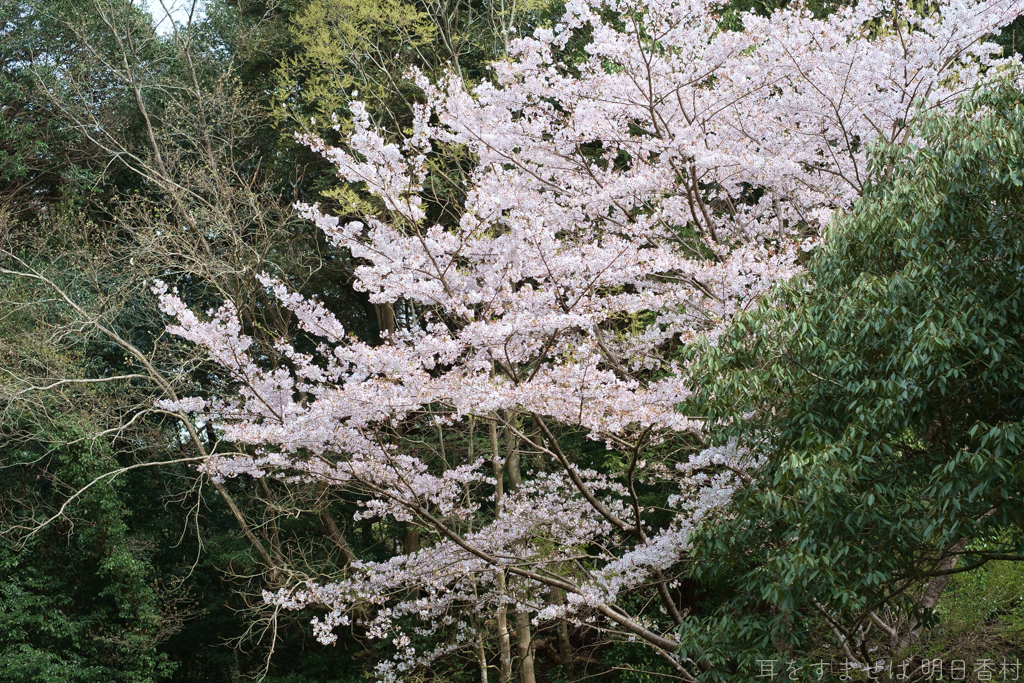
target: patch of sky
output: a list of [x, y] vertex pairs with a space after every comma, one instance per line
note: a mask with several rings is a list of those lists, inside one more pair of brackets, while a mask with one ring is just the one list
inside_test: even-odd
[[145, 0], [148, 9], [152, 15], [157, 32], [162, 35], [167, 35], [173, 32], [174, 23], [182, 27], [192, 22], [200, 21], [205, 17], [203, 0]]

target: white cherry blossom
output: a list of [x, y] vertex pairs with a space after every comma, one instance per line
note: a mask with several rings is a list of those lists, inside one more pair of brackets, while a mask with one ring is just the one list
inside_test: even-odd
[[[903, 2], [866, 1], [819, 19], [797, 4], [767, 16], [741, 15], [742, 30], [723, 29], [718, 2], [707, 0], [569, 0], [558, 24], [511, 42], [509, 59], [493, 64], [493, 79], [470, 89], [454, 75], [434, 84], [416, 76], [429, 104], [417, 108], [413, 134], [399, 143], [372, 129], [362, 104], [351, 103], [356, 127], [341, 150], [312, 137], [304, 140], [334, 164], [342, 181], [359, 182], [382, 200], [384, 212], [346, 222], [306, 204], [300, 210], [358, 263], [354, 284], [376, 304], [414, 305], [419, 319], [396, 330], [382, 345], [358, 342], [326, 308], [265, 277], [264, 283], [322, 345], [311, 356], [281, 345], [293, 369], [267, 370], [247, 354], [251, 345], [229, 303], [203, 320], [162, 285], [156, 287], [164, 311], [178, 320], [169, 331], [198, 344], [237, 381], [238, 395], [220, 400], [186, 399], [164, 407], [199, 412], [216, 422], [225, 439], [259, 448], [253, 456], [212, 457], [204, 466], [211, 477], [299, 477], [360, 495], [364, 515], [417, 523], [432, 539], [422, 550], [381, 562], [358, 562], [336, 580], [311, 579], [266, 594], [267, 601], [289, 608], [326, 606], [313, 631], [323, 643], [334, 642], [334, 628], [360, 620], [371, 637], [393, 641], [398, 655], [378, 672], [389, 681], [470, 641], [469, 618], [507, 604], [530, 611], [538, 621], [558, 617], [594, 619], [671, 654], [671, 623], [651, 624], [614, 607], [623, 592], [658, 583], [685, 556], [693, 527], [726, 511], [730, 496], [760, 462], [741, 448], [707, 449], [659, 476], [676, 479], [674, 518], [667, 528], [653, 529], [629, 490], [634, 469], [616, 476], [578, 469], [559, 451], [558, 430], [579, 429], [635, 462], [666, 439], [700, 432], [702, 423], [678, 410], [691, 392], [675, 349], [702, 336], [714, 341], [731, 319], [776, 283], [799, 272], [799, 255], [827, 236], [829, 216], [847, 209], [873, 179], [867, 151], [875, 140], [901, 139], [919, 112], [951, 107], [962, 93], [1017, 66], [984, 38], [1022, 13], [1024, 0], [939, 0], [925, 17]], [[425, 413], [438, 415], [438, 428], [465, 430], [468, 421], [495, 422], [548, 463], [547, 474], [533, 473], [494, 510], [494, 463], [477, 454], [440, 474], [386, 435], [400, 421]], [[457, 222], [430, 225], [422, 192], [432, 152], [462, 144], [474, 157]], [[451, 636], [434, 651], [415, 651], [397, 623], [406, 616]], [[582, 63], [565, 56], [570, 37], [589, 35]], [[529, 419], [544, 432], [517, 433], [517, 416]], [[564, 604], [547, 604], [552, 587], [568, 595]]]

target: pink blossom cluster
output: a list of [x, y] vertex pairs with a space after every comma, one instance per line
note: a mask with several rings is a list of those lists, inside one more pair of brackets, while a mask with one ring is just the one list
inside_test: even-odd
[[[308, 204], [299, 209], [357, 263], [354, 285], [378, 305], [404, 305], [416, 315], [376, 345], [357, 341], [324, 306], [267, 277], [262, 282], [321, 345], [313, 355], [280, 344], [290, 368], [262, 369], [230, 303], [202, 320], [161, 284], [156, 287], [164, 311], [178, 319], [170, 331], [203, 347], [238, 382], [238, 395], [213, 402], [189, 398], [164, 407], [200, 412], [230, 441], [265, 449], [255, 456], [213, 457], [205, 466], [211, 476], [298, 477], [360, 495], [365, 515], [415, 523], [431, 536], [423, 550], [382, 562], [357, 563], [334, 581], [306, 580], [266, 595], [267, 601], [289, 608], [327, 606], [313, 627], [321, 642], [333, 642], [335, 628], [358, 620], [372, 637], [393, 639], [399, 655], [380, 672], [388, 680], [468, 642], [471, 618], [507, 604], [532, 613], [535, 619], [601, 617], [610, 628], [670, 652], [669, 627], [628, 615], [615, 604], [624, 591], [657, 584], [685, 556], [693, 527], [726, 511], [735, 487], [747, 485], [759, 459], [735, 444], [704, 450], [679, 466], [673, 521], [665, 529], [651, 529], [631, 487], [647, 451], [676, 435], [701, 432], [702, 422], [678, 410], [692, 390], [673, 350], [702, 336], [714, 341], [730, 320], [778, 282], [799, 272], [798, 255], [826, 237], [830, 215], [847, 209], [873, 180], [867, 152], [874, 141], [903, 139], [921, 112], [952, 108], [958, 97], [992, 78], [1018, 76], [1018, 63], [984, 40], [1024, 11], [1024, 0], [937, 0], [924, 15], [907, 3], [867, 0], [819, 19], [798, 5], [764, 16], [741, 14], [742, 29], [725, 28], [718, 0], [569, 0], [559, 23], [510, 42], [508, 59], [493, 64], [493, 78], [471, 88], [454, 75], [433, 84], [417, 74], [428, 104], [417, 108], [412, 134], [397, 143], [373, 128], [363, 105], [353, 101], [354, 131], [341, 149], [309, 136], [303, 139], [335, 165], [342, 181], [362, 184], [383, 203], [380, 214], [344, 221]], [[388, 437], [391, 426], [429, 412], [439, 428], [465, 431], [467, 420], [497, 423], [551, 466], [494, 501], [498, 460], [473, 459], [441, 473]], [[457, 146], [473, 157], [457, 221], [431, 224], [423, 194], [431, 155]], [[628, 471], [614, 476], [579, 470], [558, 449], [558, 429], [581, 430], [631, 459]], [[412, 650], [397, 621], [411, 615], [426, 629], [459, 634], [430, 653]], [[542, 434], [517, 432], [518, 415], [549, 426]], [[572, 38], [586, 35], [585, 53], [566, 50]], [[567, 595], [563, 604], [548, 603], [552, 588]]]

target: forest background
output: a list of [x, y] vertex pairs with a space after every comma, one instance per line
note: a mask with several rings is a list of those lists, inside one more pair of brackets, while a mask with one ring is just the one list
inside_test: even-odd
[[[349, 100], [357, 91], [374, 124], [398, 137], [410, 130], [421, 91], [406, 75], [415, 66], [433, 81], [452, 71], [470, 85], [492, 78], [488, 64], [507, 55], [508, 39], [555, 23], [565, 7], [545, 0], [402, 2], [395, 0], [289, 0], [278, 3], [212, 0], [191, 18], [155, 31], [163, 6], [144, 7], [129, 0], [9, 0], [0, 5], [0, 468], [0, 681], [232, 681], [255, 677], [281, 682], [365, 680], [393, 648], [354, 627], [338, 626], [338, 643], [325, 647], [312, 636], [309, 611], [269, 609], [262, 592], [280, 565], [316, 560], [342, 569], [356, 558], [381, 560], [418, 551], [424, 541], [414, 523], [355, 516], [357, 501], [317, 488], [298, 489], [270, 479], [198, 479], [193, 460], [223, 447], [213, 424], [197, 420], [191, 440], [173, 414], [152, 409], [170, 387], [181, 396], [231, 383], [202, 353], [172, 340], [150, 285], [157, 279], [173, 283], [189, 306], [200, 311], [232, 300], [255, 343], [274, 358], [277, 340], [294, 337], [299, 324], [255, 276], [268, 271], [299, 293], [314, 293], [359, 339], [374, 345], [410, 317], [409, 310], [378, 304], [352, 286], [356, 263], [295, 209], [298, 201], [318, 201], [325, 210], [356, 216], [375, 211], [372, 197], [338, 185], [334, 167], [294, 136], [311, 133], [337, 144], [352, 128]], [[965, 540], [956, 563], [917, 579], [911, 603], [891, 602], [909, 636], [891, 644], [892, 652], [975, 661], [1024, 656], [1024, 590], [1018, 505]], [[810, 617], [790, 643], [775, 637], [788, 623], [786, 589], [751, 578], [750, 568], [778, 561], [746, 556], [710, 575], [678, 577], [673, 600], [690, 615], [752, 614], [732, 625], [719, 621], [723, 642], [680, 629], [685, 642], [701, 644], [707, 677], [741, 681], [736, 666], [770, 656], [793, 661], [858, 657], [827, 616]], [[528, 658], [536, 680], [655, 681], [678, 672], [638, 644], [609, 636], [598, 622], [558, 621], [524, 639], [522, 623], [510, 641], [456, 652], [415, 675], [431, 680], [479, 680], [478, 654], [495, 679], [520, 677]], [[961, 406], [983, 395], [1002, 397], [987, 409], [1005, 419], [1006, 471], [1020, 469], [1021, 384], [1019, 312], [1010, 311], [1002, 371], [949, 400]], [[707, 409], [740, 414], [771, 393], [804, 406], [838, 401], [834, 395], [787, 394], [762, 376], [760, 399], [749, 397], [751, 358], [765, 350], [743, 346], [742, 353], [706, 367], [736, 403]], [[565, 432], [566, 456], [581, 467], [614, 468], [604, 446]], [[821, 273], [842, 273], [873, 257], [853, 249], [822, 259]], [[1007, 139], [1019, 140], [1020, 99], [1004, 92], [989, 103], [1017, 123]], [[425, 451], [444, 450], [444, 439], [420, 432], [395, 434]], [[995, 263], [1019, 264], [1021, 234], [1012, 229]], [[768, 14], [785, 3], [731, 3], [722, 23], [746, 10]], [[435, 206], [458, 201], [460, 188], [440, 181], [431, 186]], [[1019, 20], [994, 37], [1009, 56], [1018, 49]], [[955, 145], [956, 130], [937, 125], [930, 138], [938, 147]], [[871, 245], [872, 222], [854, 225], [852, 243]], [[954, 427], [933, 421], [902, 427], [931, 435]], [[837, 303], [827, 299], [791, 304], [808, 315]], [[890, 634], [881, 619], [872, 634], [860, 632], [858, 647]], [[643, 495], [660, 506], [671, 492], [650, 483]], [[804, 361], [829, 365], [810, 342]], [[824, 1], [810, 8], [821, 16], [841, 7]], [[987, 254], [967, 254], [968, 266], [986, 262]], [[465, 442], [489, 439], [483, 426]], [[901, 332], [878, 325], [879, 339]], [[854, 300], [850, 320], [864, 319]]]

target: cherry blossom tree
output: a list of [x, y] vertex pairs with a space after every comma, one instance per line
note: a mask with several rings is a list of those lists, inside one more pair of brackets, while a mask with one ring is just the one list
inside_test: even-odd
[[[379, 345], [359, 341], [319, 302], [299, 296], [268, 275], [261, 282], [295, 315], [310, 340], [281, 340], [288, 367], [270, 368], [255, 354], [231, 302], [204, 318], [193, 313], [166, 284], [156, 284], [163, 310], [178, 320], [169, 331], [202, 346], [237, 382], [236, 395], [166, 401], [163, 409], [195, 413], [252, 455], [211, 456], [202, 467], [212, 479], [273, 477], [341, 490], [361, 501], [359, 517], [402, 521], [418, 529], [422, 539], [386, 562], [352, 560], [329, 576], [292, 569], [264, 597], [280, 608], [320, 607], [312, 628], [323, 644], [335, 641], [335, 628], [358, 623], [373, 638], [392, 640], [396, 656], [377, 667], [382, 680], [395, 680], [453, 650], [475, 650], [487, 680], [487, 642], [498, 642], [501, 681], [511, 678], [515, 640], [521, 680], [531, 681], [530, 629], [555, 618], [592, 622], [613, 636], [641, 641], [672, 663], [682, 680], [696, 680], [697, 670], [677, 657], [676, 628], [686, 617], [672, 590], [675, 570], [687, 557], [690, 531], [726, 512], [733, 491], [748, 484], [761, 459], [739, 444], [702, 448], [706, 424], [678, 409], [691, 393], [679, 348], [698, 338], [715, 340], [734, 315], [801, 269], [802, 255], [826, 237], [829, 217], [848, 208], [884, 169], [868, 168], [867, 150], [875, 140], [901, 141], [921, 112], [950, 109], [960, 95], [1017, 66], [985, 39], [1024, 11], [1023, 0], [939, 0], [924, 12], [904, 3], [864, 1], [821, 18], [796, 5], [764, 16], [747, 13], [723, 22], [724, 8], [707, 0], [571, 0], [558, 24], [509, 41], [509, 59], [494, 64], [492, 78], [472, 88], [454, 75], [435, 83], [413, 73], [425, 95], [410, 132], [397, 142], [374, 128], [353, 93], [354, 131], [340, 148], [308, 136], [304, 141], [337, 166], [338, 177], [377, 196], [380, 211], [357, 220], [337, 218], [310, 204], [300, 208], [356, 264], [355, 286], [394, 315]], [[440, 150], [468, 152], [463, 205], [440, 210], [428, 200]], [[580, 433], [604, 445], [619, 467], [585, 468], [567, 451], [566, 436]], [[403, 432], [413, 425], [437, 433], [442, 457], [430, 461], [408, 447]], [[674, 490], [669, 510], [646, 507], [638, 490], [651, 483]], [[631, 613], [621, 597], [640, 591], [659, 607]], [[413, 647], [413, 638], [436, 634], [429, 649]]]

